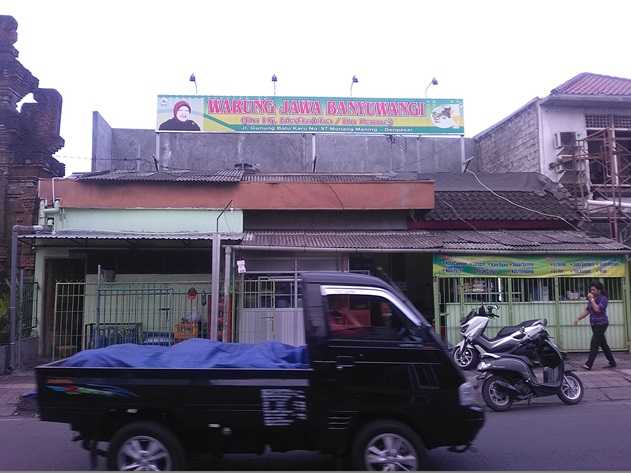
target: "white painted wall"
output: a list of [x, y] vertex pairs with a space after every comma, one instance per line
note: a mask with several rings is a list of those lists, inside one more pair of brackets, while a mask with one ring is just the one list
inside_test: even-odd
[[554, 135], [559, 132], [572, 131], [580, 133], [580, 137], [586, 136], [585, 125], [585, 112], [583, 108], [571, 107], [553, 107], [544, 105], [540, 106], [541, 128], [540, 138], [542, 139], [540, 147], [541, 155], [541, 169], [542, 173], [557, 183], [563, 174], [550, 169], [550, 164], [556, 161], [558, 151], [555, 147]]
[[[62, 208], [61, 213], [55, 216], [55, 230], [81, 230], [123, 232], [153, 232], [157, 233], [190, 232], [211, 233], [217, 231], [217, 218], [220, 214], [221, 210], [197, 209], [88, 209]], [[219, 232], [234, 233], [241, 233], [243, 229], [243, 212], [239, 210], [227, 210], [219, 217], [218, 225]]]
[[552, 170], [548, 166], [556, 160], [558, 151], [554, 146], [554, 134], [566, 131], [573, 131], [579, 133], [579, 139], [586, 138], [585, 114], [604, 114], [631, 115], [631, 109], [598, 108], [581, 106], [560, 106], [542, 105], [540, 108], [541, 126], [540, 137], [542, 141], [540, 148], [541, 154], [541, 165], [542, 173], [547, 176], [555, 182], [559, 180], [562, 174]]

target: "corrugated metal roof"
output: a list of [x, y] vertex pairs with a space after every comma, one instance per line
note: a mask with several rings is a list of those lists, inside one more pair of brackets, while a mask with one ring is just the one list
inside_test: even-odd
[[394, 173], [258, 173], [248, 173], [238, 169], [208, 171], [158, 171], [146, 172], [118, 170], [79, 174], [73, 177], [79, 181], [114, 182], [233, 182], [288, 183], [353, 183], [391, 181], [419, 181], [415, 173], [398, 174]]
[[551, 91], [551, 95], [580, 95], [603, 96], [631, 96], [631, 79], [622, 78], [585, 72], [579, 74], [557, 87]]
[[[241, 246], [246, 249], [264, 248], [314, 250], [377, 250], [420, 251], [434, 253], [478, 252], [485, 253], [592, 253], [596, 254], [625, 253], [631, 252], [631, 248], [612, 240], [601, 237], [591, 237], [584, 233], [573, 231], [388, 231], [375, 232], [361, 231], [355, 232], [331, 231], [329, 232], [253, 232], [222, 234], [222, 239], [226, 240], [241, 241]], [[213, 233], [180, 232], [176, 233], [127, 232], [123, 233], [87, 231], [63, 231], [54, 233], [40, 233], [20, 236], [24, 238], [78, 240], [212, 240]]]
[[390, 174], [372, 173], [271, 173], [253, 173], [243, 175], [242, 181], [247, 182], [277, 183], [353, 183], [370, 182], [410, 180]]
[[196, 171], [156, 171], [150, 172], [124, 171], [118, 170], [114, 171], [90, 173], [78, 175], [76, 179], [80, 181], [113, 182], [191, 182], [236, 183], [240, 182], [243, 175], [243, 171], [238, 169], [228, 169], [230, 170]]
[[599, 237], [591, 237], [581, 232], [567, 231], [550, 232], [540, 231], [395, 231], [391, 232], [245, 232], [241, 247], [262, 248], [331, 249], [356, 249], [427, 250], [427, 252], [458, 252], [458, 251], [495, 253], [499, 252], [522, 253], [624, 253], [631, 252], [631, 248], [617, 242]]
[[[82, 240], [84, 239], [107, 240], [212, 240], [214, 233], [184, 232], [159, 233], [153, 232], [116, 232], [94, 231], [75, 231], [69, 230], [49, 233], [35, 233], [27, 235], [22, 235], [21, 238], [54, 239]], [[223, 239], [240, 240], [244, 235], [240, 233], [221, 233]]]

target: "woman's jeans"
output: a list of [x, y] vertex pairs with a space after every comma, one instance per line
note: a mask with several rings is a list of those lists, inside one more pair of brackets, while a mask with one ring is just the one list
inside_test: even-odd
[[615, 365], [616, 363], [614, 359], [605, 337], [605, 332], [608, 328], [608, 324], [602, 324], [600, 325], [593, 325], [591, 326], [593, 333], [590, 346], [590, 352], [586, 364], [590, 367], [592, 366], [597, 355], [599, 347], [601, 347], [607, 359], [611, 365]]

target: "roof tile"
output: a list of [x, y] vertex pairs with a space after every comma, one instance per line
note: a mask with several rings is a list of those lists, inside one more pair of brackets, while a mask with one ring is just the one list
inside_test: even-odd
[[577, 75], [551, 91], [551, 95], [582, 95], [605, 96], [631, 96], [631, 79], [622, 78], [584, 72]]

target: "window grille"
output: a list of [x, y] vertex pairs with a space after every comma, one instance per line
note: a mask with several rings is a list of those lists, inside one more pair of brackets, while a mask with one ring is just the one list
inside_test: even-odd
[[586, 128], [606, 128], [610, 126], [612, 121], [610, 115], [602, 114], [596, 115], [585, 115]]
[[631, 115], [614, 115], [613, 119], [614, 121], [614, 127], [618, 129], [631, 129]]

